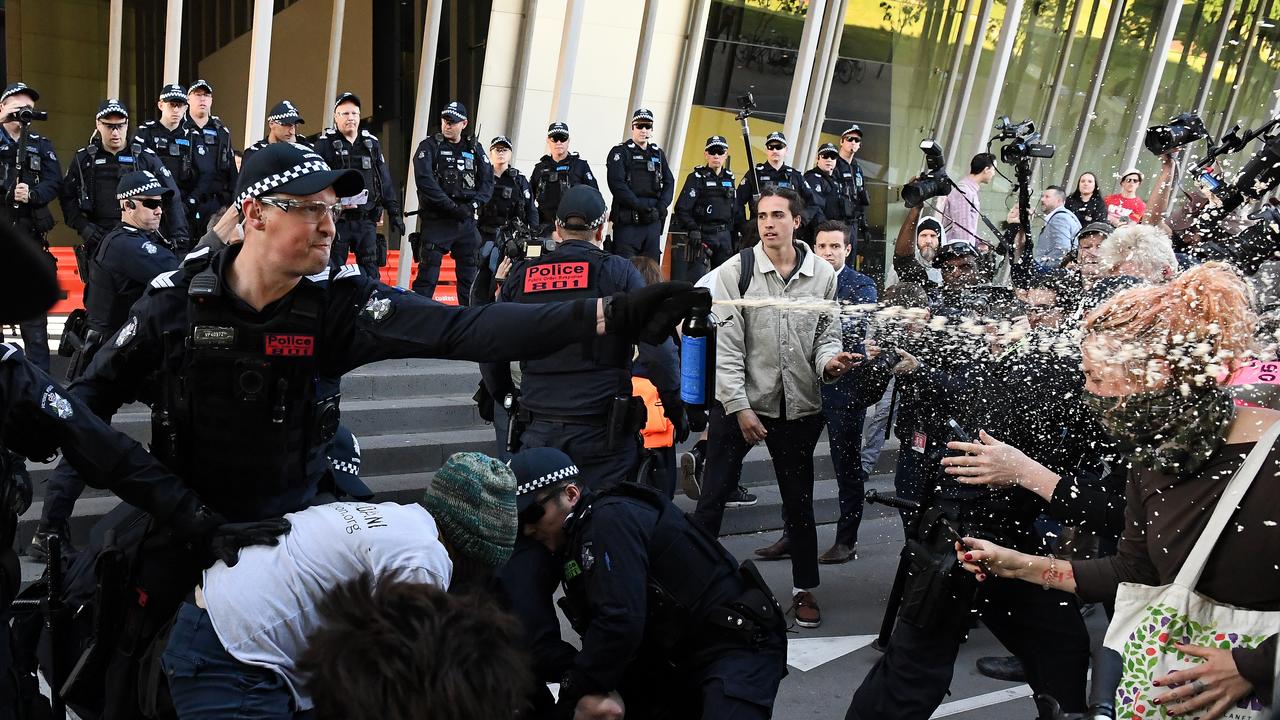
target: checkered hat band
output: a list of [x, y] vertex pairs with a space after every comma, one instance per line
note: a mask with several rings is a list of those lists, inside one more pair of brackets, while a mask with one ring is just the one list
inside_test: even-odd
[[281, 114], [268, 116], [266, 120], [271, 121], [278, 122], [285, 119], [298, 119], [299, 115], [295, 112], [289, 112]]
[[159, 100], [181, 100], [185, 101], [187, 97], [186, 93], [182, 91], [171, 90], [163, 93], [159, 96]]
[[236, 205], [240, 207], [245, 199], [260, 196], [282, 185], [315, 172], [331, 171], [330, 166], [322, 160], [311, 160], [296, 166], [284, 172], [275, 174], [262, 179], [248, 187], [236, 198]]
[[576, 465], [570, 464], [570, 465], [542, 476], [525, 484], [519, 486], [517, 490], [517, 495], [523, 495], [553, 484], [557, 482], [578, 476], [580, 473]]
[[115, 114], [119, 114], [128, 117], [127, 111], [122, 105], [115, 104], [109, 105], [101, 110], [96, 114], [95, 119], [100, 119], [108, 115]]
[[360, 463], [330, 458], [330, 462], [333, 469], [340, 472], [344, 472], [351, 475], [360, 475]]
[[2, 101], [13, 95], [25, 92], [29, 92], [29, 88], [21, 83], [11, 88], [9, 88], [7, 92], [0, 93], [0, 101]]
[[117, 193], [117, 200], [124, 200], [139, 195], [144, 195], [153, 190], [163, 190], [162, 184], [157, 180], [152, 180], [145, 185], [130, 190], [124, 193]]

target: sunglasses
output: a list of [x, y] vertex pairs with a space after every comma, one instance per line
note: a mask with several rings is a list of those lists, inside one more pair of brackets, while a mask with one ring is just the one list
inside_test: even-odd
[[632, 126], [636, 129], [647, 130], [651, 130], [654, 125], [646, 123], [644, 124], [635, 124]]
[[559, 496], [560, 492], [552, 492], [540, 499], [536, 500], [534, 504], [529, 506], [518, 514], [518, 522], [520, 526], [535, 524], [545, 515], [546, 511], [545, 505], [555, 498]]
[[716, 147], [712, 148], [705, 151], [710, 155], [719, 156], [726, 154], [727, 150], [725, 148]]
[[1140, 182], [1140, 179], [1136, 177], [1131, 176], [1129, 177], [1123, 178], [1121, 182], [1132, 182], [1136, 183]]
[[838, 154], [825, 153], [818, 156], [823, 159], [835, 160], [839, 157]]
[[153, 210], [162, 208], [163, 200], [159, 198], [139, 198], [130, 200], [130, 203], [140, 204], [145, 208]]
[[772, 151], [779, 151], [783, 150], [786, 146], [781, 144], [774, 143], [772, 144], [767, 144], [765, 149]]
[[862, 142], [862, 138], [855, 136], [847, 136], [841, 139], [846, 142], [855, 142], [860, 144]]
[[565, 135], [553, 135], [549, 137], [552, 142], [566, 142], [569, 140], [569, 136]]

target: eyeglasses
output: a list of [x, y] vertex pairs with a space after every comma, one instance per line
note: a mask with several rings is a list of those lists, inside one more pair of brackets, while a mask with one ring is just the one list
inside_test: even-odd
[[112, 122], [100, 121], [107, 131], [115, 131], [124, 132], [128, 125], [128, 121], [120, 122]]
[[551, 492], [542, 498], [535, 501], [535, 503], [519, 513], [518, 518], [518, 522], [520, 526], [529, 525], [536, 523], [544, 516], [546, 512], [545, 505], [560, 495], [560, 492]]
[[723, 148], [715, 147], [717, 148], [706, 149], [707, 154], [714, 156], [720, 156], [726, 154], [727, 150]]
[[278, 208], [286, 212], [298, 211], [298, 215], [306, 222], [313, 224], [318, 224], [323, 221], [326, 214], [336, 223], [343, 209], [341, 203], [329, 204], [322, 201], [302, 201], [284, 198], [266, 196], [258, 198], [261, 203]]
[[151, 210], [160, 209], [163, 204], [163, 200], [159, 198], [135, 198], [131, 200], [131, 202], [142, 205], [144, 207]]
[[780, 144], [773, 143], [775, 144], [767, 144], [765, 149], [772, 151], [781, 151], [787, 146]]
[[1129, 177], [1123, 178], [1121, 182], [1124, 183], [1130, 182], [1137, 183], [1141, 181], [1138, 177]]
[[651, 124], [646, 124], [636, 124], [632, 126], [636, 129], [645, 130], [651, 130], [654, 126]]

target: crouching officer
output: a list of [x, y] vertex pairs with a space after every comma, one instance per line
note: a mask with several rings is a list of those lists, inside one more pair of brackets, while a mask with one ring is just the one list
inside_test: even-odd
[[598, 184], [587, 161], [569, 150], [570, 135], [567, 123], [559, 121], [549, 124], [547, 135], [547, 152], [533, 168], [530, 179], [539, 214], [541, 235], [549, 238], [555, 227], [556, 213], [561, 200], [571, 187], [584, 184], [598, 189]]
[[[489, 155], [495, 178], [494, 190], [490, 200], [480, 207], [478, 223], [482, 244], [480, 249], [477, 275], [472, 288], [471, 303], [477, 305], [493, 302], [496, 290], [494, 280], [508, 241], [519, 237], [527, 243], [537, 228], [539, 219], [530, 183], [518, 169], [510, 166], [513, 151], [510, 139], [500, 135], [490, 140]], [[509, 248], [512, 253], [518, 248]]]
[[724, 136], [716, 135], [707, 139], [704, 149], [705, 164], [694, 169], [687, 178], [676, 202], [673, 230], [684, 231], [684, 235], [674, 234], [671, 241], [671, 278], [695, 282], [706, 273], [709, 267], [717, 267], [733, 254], [733, 219], [735, 195], [735, 178], [731, 171], [725, 168], [728, 151], [728, 143]]
[[633, 112], [630, 140], [616, 146], [610, 151], [607, 163], [607, 182], [613, 197], [611, 216], [614, 228], [614, 251], [625, 258], [643, 254], [659, 263], [661, 259], [660, 240], [664, 221], [674, 193], [674, 179], [664, 152], [655, 144], [651, 143], [654, 116], [650, 110], [641, 108]]
[[332, 248], [332, 263], [336, 268], [345, 265], [350, 251], [354, 251], [361, 273], [375, 279], [379, 278], [379, 267], [386, 264], [387, 245], [384, 237], [380, 244], [377, 229], [385, 210], [390, 225], [399, 236], [405, 232], [398, 191], [387, 166], [378, 138], [366, 129], [359, 129], [360, 113], [360, 100], [354, 93], [346, 92], [338, 97], [335, 105], [333, 126], [324, 130], [314, 141], [315, 151], [333, 168], [354, 169], [362, 176], [367, 196], [344, 203], [342, 215], [337, 223], [337, 235]]
[[[521, 397], [516, 418], [523, 431], [518, 438], [522, 447], [557, 447], [568, 454], [599, 489], [630, 479], [638, 464], [641, 443], [639, 433], [647, 416], [642, 400], [632, 395], [631, 368], [636, 349], [632, 340], [617, 337], [590, 338], [544, 356], [522, 361]], [[602, 230], [607, 210], [598, 189], [577, 185], [566, 194], [558, 209], [559, 244], [552, 253], [514, 265], [499, 294], [499, 301], [534, 304], [576, 299], [604, 298], [646, 287], [633, 263], [602, 250]], [[687, 426], [679, 392], [678, 355], [669, 333], [639, 344], [638, 351], [662, 396], [665, 413], [677, 427]], [[496, 363], [485, 365], [497, 383], [495, 397], [504, 397], [510, 386], [510, 368]]]
[[624, 483], [604, 492], [589, 491], [567, 455], [541, 448], [518, 454], [511, 463], [518, 479], [517, 502], [521, 534], [538, 542], [557, 557], [565, 597], [559, 604], [583, 642], [561, 682], [557, 706], [563, 717], [624, 710], [627, 717], [665, 717], [742, 718], [769, 718], [780, 681], [785, 675], [785, 623], [777, 601], [750, 561], [741, 565], [715, 540], [688, 521], [685, 515], [660, 493], [634, 483]]
[[441, 112], [441, 131], [424, 139], [419, 145], [413, 161], [420, 205], [419, 268], [411, 289], [432, 298], [438, 281], [444, 253], [448, 251], [455, 262], [458, 304], [466, 306], [470, 300], [470, 290], [476, 275], [477, 255], [480, 243], [475, 217], [478, 208], [489, 201], [494, 187], [494, 178], [487, 155], [476, 140], [462, 134], [468, 124], [467, 110], [461, 102], [453, 101]]

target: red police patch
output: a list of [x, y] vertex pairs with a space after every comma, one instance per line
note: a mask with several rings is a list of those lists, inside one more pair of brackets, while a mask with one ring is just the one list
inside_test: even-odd
[[314, 355], [315, 345], [315, 336], [305, 335], [267, 334], [265, 338], [265, 354], [269, 356], [307, 357]]
[[557, 262], [532, 265], [526, 269], [524, 288], [525, 293], [586, 289], [589, 283], [588, 276], [589, 262]]

